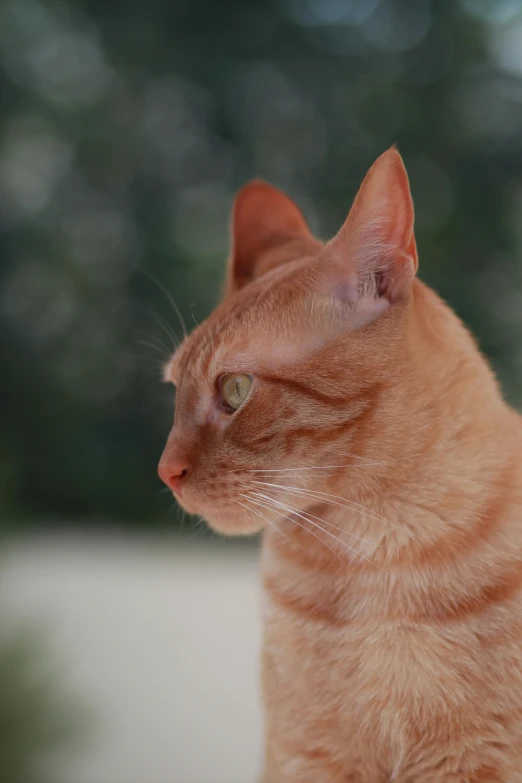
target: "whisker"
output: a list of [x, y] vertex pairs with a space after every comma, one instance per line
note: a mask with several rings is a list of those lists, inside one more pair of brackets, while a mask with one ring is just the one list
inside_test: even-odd
[[141, 339], [145, 338], [152, 343], [160, 347], [164, 350], [166, 354], [170, 354], [173, 350], [169, 344], [166, 345], [164, 341], [163, 335], [154, 332], [150, 332], [143, 329], [133, 329], [132, 334]]
[[[264, 493], [253, 492], [252, 494], [262, 498], [284, 508], [288, 511], [299, 516], [305, 521], [313, 523], [312, 520], [306, 517], [310, 517], [330, 526], [343, 533], [348, 532], [307, 511], [299, 511], [293, 507], [280, 501], [279, 501]], [[325, 533], [346, 546], [357, 554], [361, 554], [359, 552], [338, 537], [326, 530], [320, 525], [315, 525], [318, 527]], [[355, 536], [358, 540], [365, 541], [361, 539]], [[365, 557], [362, 554], [361, 557]]]
[[138, 337], [143, 337], [155, 341], [159, 344], [164, 345], [162, 339], [163, 335], [159, 334], [156, 332], [151, 332], [144, 329], [139, 329], [135, 328], [131, 330], [131, 334], [135, 335]]
[[[205, 521], [201, 517], [197, 517], [197, 518], [193, 520], [193, 529], [189, 537], [190, 542], [195, 538], [201, 535], [207, 528]], [[182, 527], [186, 526], [187, 520], [187, 516], [184, 511], [180, 518], [181, 523]]]
[[273, 523], [269, 520], [262, 514], [255, 509], [248, 506], [244, 504], [239, 501], [236, 501], [237, 503], [248, 511], [254, 513], [262, 519], [266, 523], [269, 525], [277, 532], [287, 540], [290, 545], [295, 546], [286, 535]]
[[[205, 339], [205, 346], [208, 350], [208, 336], [203, 330], [201, 326], [197, 321], [194, 315], [193, 310], [194, 305], [192, 303], [189, 308], [192, 318], [197, 328], [203, 335]], [[211, 329], [209, 331], [211, 341], [212, 351], [214, 348]]]
[[[301, 513], [308, 515], [322, 522], [332, 528], [338, 531], [366, 544], [372, 544], [372, 542], [365, 538], [363, 538], [352, 533], [344, 528], [340, 527], [329, 521], [318, 517], [306, 510], [302, 510]], [[256, 496], [267, 496], [261, 493], [251, 490]], [[293, 494], [298, 494], [296, 493], [290, 493]], [[381, 544], [376, 545], [380, 546]]]
[[348, 467], [350, 466], [347, 464], [345, 465], [338, 465], [316, 466], [312, 466], [297, 468], [266, 469], [243, 469], [242, 473], [243, 472], [270, 473], [281, 473], [301, 471], [323, 470], [338, 469]]
[[[405, 529], [382, 516], [368, 509], [361, 504], [355, 502], [341, 496], [337, 496], [330, 493], [326, 493], [316, 490], [311, 490], [303, 488], [291, 487], [267, 482], [253, 481], [253, 483], [291, 492], [295, 494], [330, 503], [334, 505], [358, 512], [363, 515], [386, 523], [396, 529]], [[345, 503], [335, 502], [342, 499]], [[334, 497], [336, 500], [329, 499]]]
[[250, 501], [259, 506], [275, 513], [283, 519], [287, 519], [289, 522], [294, 523], [301, 528], [319, 540], [323, 545], [327, 547], [338, 560], [343, 563], [337, 552], [325, 542], [317, 534], [310, 530], [295, 519], [293, 519], [276, 508], [262, 503], [262, 502], [251, 497], [244, 495], [242, 497], [247, 497]]
[[164, 356], [153, 355], [148, 351], [141, 353], [137, 351], [133, 351], [129, 354], [138, 365], [142, 369], [147, 373], [149, 377], [161, 376], [165, 361]]
[[172, 344], [172, 350], [174, 350], [179, 343], [179, 337], [175, 331], [164, 317], [158, 314], [153, 315], [155, 321], [159, 327], [163, 330], [168, 337]]
[[[348, 462], [342, 465], [308, 466], [273, 469], [264, 468], [262, 469], [243, 469], [244, 472], [254, 472], [277, 473], [295, 472], [319, 470], [333, 470], [342, 469], [350, 467], [359, 467]], [[364, 457], [350, 452], [339, 452], [339, 453], [352, 459], [356, 459], [368, 466], [379, 466], [391, 464], [411, 459], [410, 455], [403, 458], [382, 461], [373, 459], [368, 457]]]
[[212, 348], [212, 349], [214, 353], [215, 349], [213, 341], [213, 331], [214, 325], [212, 321], [208, 322], [209, 327], [209, 331]]
[[179, 309], [175, 301], [170, 293], [163, 283], [162, 283], [151, 273], [147, 270], [140, 266], [137, 266], [138, 270], [145, 275], [154, 283], [155, 283], [165, 296], [174, 310], [179, 320], [183, 330], [184, 336], [187, 337], [187, 332], [185, 324], [183, 318]]
[[[281, 506], [286, 510], [301, 517], [303, 519], [318, 528], [324, 533], [330, 536], [366, 561], [385, 573], [389, 574], [389, 572], [379, 566], [370, 559], [332, 533], [326, 530], [320, 525], [305, 517], [302, 513], [291, 507], [266, 495], [262, 494], [260, 495], [268, 500]], [[321, 522], [325, 523], [326, 521], [308, 512], [303, 512]]]
[[380, 465], [384, 465], [393, 464], [406, 461], [411, 459], [412, 455], [410, 454], [406, 456], [383, 461], [375, 460], [371, 458], [359, 456], [350, 452], [341, 452], [340, 450], [339, 454], [353, 458], [366, 461], [369, 464]]
[[[381, 568], [368, 558], [363, 555], [357, 550], [332, 533], [326, 530], [321, 525], [314, 522], [306, 517], [311, 517], [325, 523], [326, 521], [308, 512], [300, 512], [288, 505], [275, 500], [266, 495], [260, 495], [270, 502], [274, 503], [293, 514], [298, 516], [302, 519], [320, 530], [327, 535], [331, 536], [334, 540], [346, 547], [360, 557], [378, 568]], [[327, 547], [333, 551], [331, 547]]]
[[141, 345], [157, 351], [165, 358], [171, 353], [163, 346], [152, 342], [142, 340], [138, 340], [136, 344]]

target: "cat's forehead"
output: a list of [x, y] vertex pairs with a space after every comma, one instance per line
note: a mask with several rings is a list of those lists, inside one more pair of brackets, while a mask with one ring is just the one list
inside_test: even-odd
[[247, 334], [239, 335], [237, 339], [227, 339], [225, 335], [212, 334], [210, 329], [200, 334], [190, 335], [171, 358], [165, 367], [164, 374], [165, 380], [172, 382], [177, 385], [184, 379], [213, 379], [226, 372], [243, 372], [252, 373], [255, 367], [264, 364], [264, 360], [269, 352], [263, 346], [264, 342], [253, 339], [249, 340]]
[[327, 337], [324, 328], [329, 332], [328, 319], [324, 317], [325, 299], [303, 285], [302, 278], [295, 279], [283, 270], [276, 270], [261, 280], [254, 283], [221, 304], [207, 320], [194, 328], [181, 344], [165, 368], [165, 379], [177, 384], [187, 376], [215, 379], [220, 373], [233, 372], [254, 373], [257, 369], [272, 371], [301, 361], [323, 345]]
[[217, 319], [211, 318], [196, 327], [192, 333], [187, 336], [168, 362], [164, 370], [164, 379], [178, 385], [182, 378], [192, 377], [196, 378], [209, 377], [217, 365], [222, 365], [227, 356], [233, 356], [242, 352], [242, 345], [245, 341], [238, 325], [235, 336], [232, 330], [226, 331]]
[[266, 338], [269, 327], [270, 319], [266, 317], [266, 302], [261, 302], [259, 298], [252, 295], [253, 291], [247, 291], [221, 304], [207, 320], [197, 325], [184, 339], [164, 368], [164, 380], [179, 384], [182, 376], [189, 372], [194, 375], [205, 374], [226, 357], [247, 352], [251, 353], [255, 350], [256, 344]]
[[164, 368], [164, 379], [177, 385], [189, 380], [212, 383], [221, 375], [230, 372], [253, 374], [264, 372], [276, 372], [300, 362], [307, 358], [313, 350], [319, 347], [314, 335], [309, 335], [294, 328], [283, 317], [277, 321], [273, 318], [269, 325], [261, 325], [250, 313], [251, 317], [237, 323], [234, 328], [225, 328], [212, 318], [197, 328], [183, 342]]

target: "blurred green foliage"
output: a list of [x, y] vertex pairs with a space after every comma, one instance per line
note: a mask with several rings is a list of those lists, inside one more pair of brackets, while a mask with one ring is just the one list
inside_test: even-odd
[[0, 5], [0, 291], [0, 499], [4, 518], [118, 519], [127, 523], [160, 518], [172, 525], [169, 496], [161, 494], [155, 466], [172, 418], [172, 391], [159, 384], [161, 362], [180, 327], [161, 285], [174, 297], [188, 326], [206, 315], [218, 298], [227, 248], [227, 216], [234, 190], [251, 176], [261, 176], [288, 190], [301, 204], [315, 230], [328, 237], [344, 219], [359, 182], [376, 155], [397, 141], [409, 169], [415, 201], [422, 278], [436, 287], [474, 329], [514, 401], [521, 399], [522, 245], [522, 4], [517, 0], [186, 0], [4, 0]]
[[56, 764], [60, 754], [69, 753], [83, 738], [90, 723], [86, 713], [66, 690], [61, 682], [61, 674], [52, 662], [50, 652], [41, 635], [33, 628], [21, 627], [8, 621], [3, 613], [0, 634], [0, 780], [6, 783], [58, 783]]

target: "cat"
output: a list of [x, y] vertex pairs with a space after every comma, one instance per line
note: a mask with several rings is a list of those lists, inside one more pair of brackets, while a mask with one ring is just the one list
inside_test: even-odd
[[234, 536], [263, 531], [264, 638], [262, 659], [266, 744], [263, 783], [516, 783], [522, 781], [522, 418], [503, 401], [495, 377], [465, 327], [447, 305], [416, 277], [418, 261], [414, 230], [414, 211], [406, 170], [396, 148], [381, 154], [369, 171], [338, 234], [325, 244], [313, 236], [299, 208], [287, 195], [261, 180], [246, 185], [235, 198], [232, 219], [232, 244], [224, 299], [209, 319], [184, 340], [166, 367], [166, 377], [178, 387], [174, 423], [158, 471], [184, 508], [205, 517], [215, 530]]

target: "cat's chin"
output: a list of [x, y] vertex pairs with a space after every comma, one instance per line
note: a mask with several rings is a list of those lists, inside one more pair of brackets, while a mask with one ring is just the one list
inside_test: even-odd
[[202, 516], [210, 528], [221, 535], [232, 536], [242, 536], [253, 535], [259, 532], [264, 526], [260, 519], [258, 523], [236, 512], [218, 512]]
[[177, 501], [187, 513], [201, 517], [211, 529], [222, 535], [231, 536], [238, 536], [255, 535], [264, 528], [263, 519], [253, 513], [245, 513], [245, 509], [236, 503], [230, 504], [224, 504], [222, 508], [206, 507], [200, 498], [197, 503], [191, 503], [188, 498], [184, 497]]

